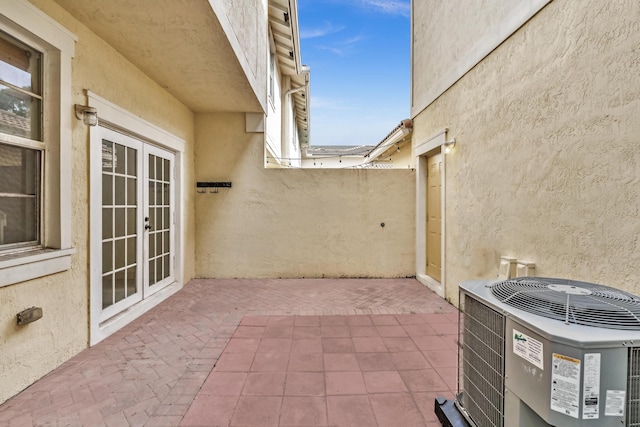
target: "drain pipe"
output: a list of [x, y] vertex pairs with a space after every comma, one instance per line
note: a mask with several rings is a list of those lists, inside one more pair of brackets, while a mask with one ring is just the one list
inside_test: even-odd
[[286, 159], [291, 163], [290, 156], [289, 144], [290, 136], [290, 122], [291, 118], [289, 112], [292, 110], [293, 104], [291, 97], [294, 93], [305, 91], [305, 109], [308, 113], [308, 97], [309, 79], [310, 67], [306, 65], [302, 65], [300, 75], [305, 75], [305, 85], [286, 91], [284, 95], [285, 100], [284, 107], [282, 110], [283, 119], [282, 121], [284, 130], [282, 134], [284, 144], [284, 150], [281, 149], [282, 157]]

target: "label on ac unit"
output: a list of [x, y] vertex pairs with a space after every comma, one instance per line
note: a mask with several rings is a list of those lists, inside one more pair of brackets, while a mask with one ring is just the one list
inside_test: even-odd
[[605, 416], [624, 416], [625, 398], [626, 393], [625, 390], [606, 390], [605, 412]]
[[574, 418], [579, 418], [580, 396], [580, 383], [581, 361], [577, 359], [563, 355], [553, 353], [551, 373], [551, 399], [550, 406], [553, 411], [559, 412]]
[[584, 369], [583, 392], [583, 419], [599, 419], [600, 390], [600, 367], [601, 357], [600, 353], [586, 353], [584, 356]]
[[541, 369], [544, 369], [543, 358], [543, 343], [517, 330], [513, 329], [513, 352], [524, 359]]

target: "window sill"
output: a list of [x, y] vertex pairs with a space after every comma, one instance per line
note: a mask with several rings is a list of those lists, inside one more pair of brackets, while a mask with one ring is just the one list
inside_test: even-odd
[[74, 248], [67, 249], [42, 249], [2, 256], [0, 256], [0, 287], [6, 286], [68, 270], [71, 268], [71, 255], [76, 252]]

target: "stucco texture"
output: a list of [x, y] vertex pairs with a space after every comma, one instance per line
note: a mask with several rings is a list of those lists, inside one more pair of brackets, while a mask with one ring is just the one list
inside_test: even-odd
[[425, 97], [437, 86], [445, 75], [455, 69], [459, 62], [489, 30], [498, 25], [514, 8], [522, 4], [522, 0], [457, 0], [453, 3], [440, 0], [421, 0], [412, 2], [413, 28], [412, 61], [415, 65], [412, 75], [412, 106], [421, 105], [426, 101]]
[[415, 171], [409, 170], [326, 170], [264, 169], [264, 135], [245, 133], [244, 115], [240, 114], [196, 115], [196, 167], [198, 181], [231, 181], [233, 186], [218, 193], [196, 194], [196, 276], [201, 277], [232, 278], [297, 277], [401, 277], [414, 275]]
[[426, 140], [428, 136], [445, 127], [458, 142], [452, 153], [446, 156], [446, 296], [455, 302], [458, 297], [457, 285], [461, 280], [496, 277], [500, 254], [536, 262], [536, 275], [572, 278], [605, 284], [640, 294], [638, 267], [640, 263], [640, 139], [640, 3], [633, 1], [590, 0], [579, 5], [566, 1], [555, 1], [551, 3], [418, 116], [414, 120], [414, 143]]
[[[88, 128], [74, 118], [73, 124], [72, 242], [76, 252], [72, 257], [72, 270], [39, 279], [0, 288], [0, 385], [0, 402], [4, 401], [88, 346], [89, 311], [89, 209]], [[34, 0], [33, 4], [78, 36], [76, 55], [72, 63], [73, 103], [86, 104], [84, 89], [88, 89], [149, 121], [186, 140], [186, 187], [193, 188], [193, 113], [142, 73], [108, 45], [50, 0]], [[193, 195], [187, 194], [185, 202], [186, 230], [185, 277], [188, 281], [194, 274], [193, 253], [194, 241], [193, 218]], [[43, 307], [43, 318], [34, 323], [20, 327], [16, 326], [16, 313], [32, 306]]]

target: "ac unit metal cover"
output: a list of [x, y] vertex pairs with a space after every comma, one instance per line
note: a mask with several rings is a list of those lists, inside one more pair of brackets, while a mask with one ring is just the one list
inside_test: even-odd
[[[489, 280], [464, 282], [460, 284], [461, 304], [467, 298], [471, 298], [504, 315], [505, 323], [504, 355], [505, 398], [504, 426], [561, 426], [565, 427], [584, 426], [640, 426], [640, 415], [637, 407], [640, 393], [629, 379], [634, 369], [631, 356], [636, 357], [640, 346], [640, 298], [617, 289], [589, 283], [547, 278], [519, 278], [506, 281]], [[576, 411], [559, 411], [553, 404], [555, 381], [552, 371], [557, 367], [558, 356], [575, 361], [579, 372], [579, 385], [574, 386], [577, 394], [572, 397], [578, 404]], [[587, 359], [595, 355], [599, 362], [596, 418], [587, 418], [584, 382]], [[606, 406], [608, 393], [625, 391], [624, 413], [614, 417]], [[517, 336], [528, 338], [540, 346], [540, 354], [529, 357], [514, 349]]]
[[497, 283], [491, 287], [492, 294], [503, 303], [518, 309], [547, 318], [559, 320], [568, 323], [612, 329], [640, 330], [640, 298], [627, 292], [596, 284], [564, 279], [550, 278], [525, 277], [507, 280]]

